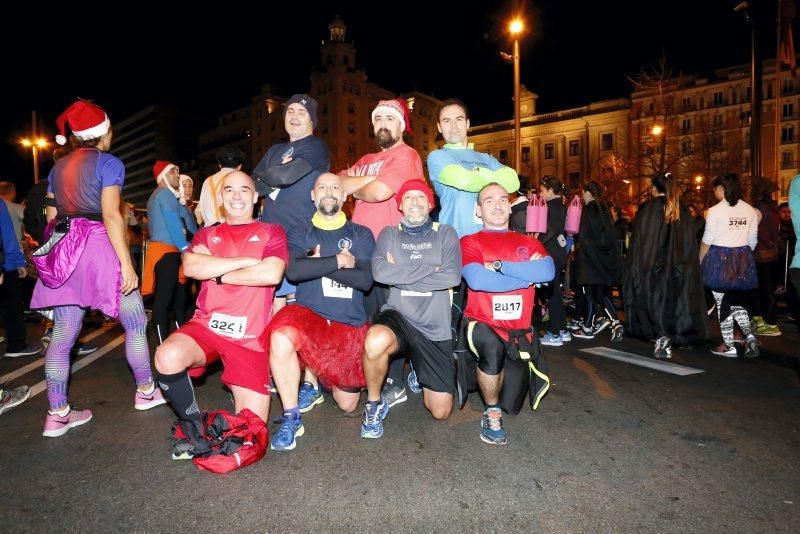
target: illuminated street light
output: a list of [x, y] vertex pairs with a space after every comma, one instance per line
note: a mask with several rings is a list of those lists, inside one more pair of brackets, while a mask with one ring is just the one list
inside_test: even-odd
[[33, 157], [34, 177], [34, 183], [38, 183], [39, 179], [39, 173], [38, 156], [39, 150], [46, 148], [49, 144], [45, 139], [40, 137], [31, 139], [27, 138], [20, 139], [20, 143], [26, 148], [31, 148]]
[[519, 175], [521, 168], [521, 122], [520, 99], [520, 72], [519, 35], [523, 32], [524, 28], [523, 21], [519, 18], [515, 18], [509, 24], [509, 32], [514, 38], [513, 53], [514, 75], [514, 85], [515, 119], [514, 128], [515, 136], [515, 170]]
[[697, 184], [701, 184], [703, 182], [704, 178], [702, 175], [696, 175], [695, 177], [695, 181]]
[[663, 127], [659, 125], [654, 125], [651, 130], [651, 133], [656, 136], [662, 135], [663, 131]]

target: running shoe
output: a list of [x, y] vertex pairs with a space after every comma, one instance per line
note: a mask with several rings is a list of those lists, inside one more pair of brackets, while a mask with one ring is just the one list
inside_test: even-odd
[[737, 352], [735, 347], [729, 347], [723, 342], [718, 346], [710, 350], [713, 354], [729, 358], [737, 358]]
[[383, 428], [382, 423], [389, 411], [389, 405], [382, 396], [379, 402], [367, 402], [362, 416], [361, 437], [372, 439], [380, 438], [383, 434]]
[[273, 434], [270, 446], [271, 450], [286, 451], [295, 449], [296, 445], [296, 438], [304, 435], [304, 428], [301, 416], [294, 417], [289, 414], [285, 414], [281, 419], [281, 424], [277, 431]]
[[10, 388], [0, 387], [0, 414], [4, 413], [12, 408], [21, 404], [27, 400], [31, 394], [28, 386], [20, 386], [15, 388]]
[[415, 394], [418, 394], [422, 392], [422, 388], [418, 381], [416, 373], [412, 365], [409, 373], [407, 377], [407, 384], [410, 391]]
[[41, 351], [42, 347], [40, 345], [36, 347], [26, 346], [19, 350], [5, 352], [5, 356], [8, 357], [13, 358], [25, 356], [29, 356], [37, 354]]
[[667, 359], [671, 358], [671, 345], [672, 343], [670, 338], [666, 336], [661, 336], [656, 341], [654, 352], [654, 358], [659, 359]]
[[99, 349], [95, 344], [89, 343], [78, 343], [74, 349], [73, 349], [76, 354], [80, 356], [90, 354], [95, 352]]
[[560, 335], [562, 342], [567, 342], [572, 341], [572, 334], [567, 330], [560, 330]]
[[481, 440], [489, 444], [496, 445], [503, 445], [507, 444], [507, 434], [503, 428], [503, 419], [501, 410], [498, 408], [488, 408], [484, 413], [481, 422], [481, 432], [480, 436]]
[[398, 384], [394, 384], [393, 378], [387, 378], [382, 389], [382, 396], [385, 400], [388, 407], [392, 407], [395, 405], [405, 402], [407, 399], [405, 388]]
[[595, 337], [596, 336], [612, 324], [610, 319], [606, 317], [601, 317], [595, 321], [593, 326], [592, 333]]
[[324, 396], [319, 388], [315, 388], [310, 382], [304, 381], [299, 388], [298, 397], [298, 408], [301, 413], [306, 413], [311, 410], [314, 406], [324, 402]]
[[154, 384], [152, 392], [147, 393], [137, 390], [135, 394], [134, 409], [141, 411], [148, 410], [160, 405], [167, 404], [159, 388], [157, 388]]
[[744, 358], [754, 358], [760, 356], [760, 351], [758, 342], [756, 338], [752, 333], [746, 337], [745, 347]]
[[541, 344], [547, 346], [563, 346], [563, 342], [561, 336], [558, 334], [554, 334], [550, 332], [546, 332], [540, 339]]
[[611, 342], [620, 342], [623, 340], [624, 328], [623, 324], [619, 321], [615, 321], [612, 327]]
[[585, 326], [580, 326], [573, 330], [572, 329], [571, 335], [576, 338], [583, 339], [594, 339], [594, 335], [592, 330], [584, 327]]
[[43, 433], [43, 437], [58, 437], [63, 435], [72, 428], [88, 423], [92, 418], [92, 412], [89, 410], [84, 410], [70, 409], [67, 415], [62, 416], [48, 412]]

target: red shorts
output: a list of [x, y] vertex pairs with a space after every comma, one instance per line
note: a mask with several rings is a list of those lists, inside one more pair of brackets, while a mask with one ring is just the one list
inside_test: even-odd
[[[255, 351], [240, 346], [236, 340], [225, 338], [214, 333], [201, 321], [191, 320], [179, 328], [176, 332], [189, 336], [198, 344], [205, 356], [205, 366], [222, 358], [223, 366], [222, 382], [229, 386], [234, 385], [242, 387], [264, 395], [270, 395], [270, 372], [267, 352]], [[191, 377], [201, 376], [205, 368], [195, 368], [188, 371]]]
[[308, 367], [314, 371], [321, 383], [327, 387], [334, 387], [346, 391], [357, 392], [366, 386], [362, 363], [362, 357], [364, 342], [369, 325], [355, 326], [328, 320], [306, 307], [294, 303], [281, 309], [271, 320], [264, 334], [269, 335], [279, 328], [290, 338], [298, 353], [298, 358], [302, 367]]

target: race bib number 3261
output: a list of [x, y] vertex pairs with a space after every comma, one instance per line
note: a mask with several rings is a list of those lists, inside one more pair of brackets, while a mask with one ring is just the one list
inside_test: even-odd
[[522, 295], [496, 295], [492, 297], [492, 309], [493, 319], [498, 320], [516, 320], [521, 318], [522, 312]]
[[208, 326], [210, 330], [219, 335], [235, 339], [242, 339], [246, 332], [247, 316], [232, 316], [220, 313], [213, 313], [209, 321]]

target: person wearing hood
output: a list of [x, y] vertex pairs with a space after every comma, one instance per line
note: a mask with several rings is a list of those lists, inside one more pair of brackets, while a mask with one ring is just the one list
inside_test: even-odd
[[673, 343], [683, 345], [704, 341], [710, 337], [709, 325], [702, 297], [703, 289], [698, 258], [698, 246], [695, 238], [695, 224], [686, 206], [680, 200], [680, 189], [671, 173], [654, 175], [651, 179], [651, 198], [642, 204], [633, 223], [630, 248], [625, 260], [623, 276], [623, 293], [626, 327], [629, 334], [648, 340], [655, 340], [654, 358], [671, 358]]
[[186, 279], [181, 268], [181, 255], [189, 246], [187, 233], [194, 234], [197, 230], [197, 222], [185, 206], [186, 200], [182, 192], [178, 165], [165, 161], [157, 161], [153, 169], [153, 173], [158, 185], [149, 198], [147, 208], [150, 236], [150, 241], [143, 271], [142, 295], [153, 294], [153, 321], [159, 343], [162, 343], [169, 333], [169, 308], [171, 303], [174, 316], [174, 321], [178, 327], [185, 322], [186, 306]]

